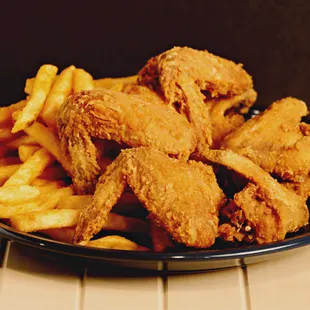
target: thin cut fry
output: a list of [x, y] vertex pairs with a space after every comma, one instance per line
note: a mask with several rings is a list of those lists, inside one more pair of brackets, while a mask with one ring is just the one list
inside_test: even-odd
[[101, 248], [118, 250], [139, 251], [150, 251], [150, 249], [141, 246], [123, 237], [115, 235], [110, 235], [112, 236], [107, 236], [99, 239], [90, 241], [86, 243], [87, 246]]
[[[29, 158], [37, 151], [42, 148], [40, 146], [30, 145], [20, 145], [18, 148], [18, 153], [20, 161], [25, 162]], [[32, 137], [31, 138], [35, 141]]]
[[16, 172], [5, 182], [4, 186], [22, 185], [26, 185], [31, 183], [34, 179], [41, 175], [45, 168], [51, 164], [55, 160], [53, 156], [46, 150], [42, 148], [29, 158], [26, 162], [22, 164]]
[[40, 188], [40, 189], [47, 186], [50, 186], [55, 189], [62, 187], [66, 186], [65, 185], [64, 181], [60, 180], [49, 180], [40, 178], [36, 178], [38, 179], [33, 180], [31, 184], [32, 186], [36, 186]]
[[52, 228], [39, 231], [55, 240], [62, 242], [69, 243], [73, 243], [73, 238], [75, 231], [75, 229], [71, 227], [65, 227], [61, 228]]
[[19, 146], [24, 145], [38, 145], [37, 141], [32, 137], [27, 135], [24, 135], [24, 136], [17, 138], [7, 143], [6, 145], [8, 148], [15, 149], [19, 148]]
[[26, 185], [19, 185], [21, 186], [0, 187], [0, 205], [1, 203], [8, 204], [16, 204], [26, 202], [28, 202], [35, 199], [40, 195], [40, 191], [39, 189], [32, 186]]
[[5, 219], [11, 218], [13, 216], [26, 213], [40, 211], [40, 210], [44, 210], [43, 200], [42, 198], [35, 201], [24, 203], [6, 205], [8, 204], [0, 204], [0, 218]]
[[12, 133], [11, 132], [11, 128], [9, 127], [3, 127], [5, 128], [0, 128], [0, 141], [7, 141], [12, 139], [16, 137], [16, 135]]
[[[26, 94], [31, 95], [31, 93], [32, 93], [35, 80], [35, 77], [31, 78], [29, 78], [27, 79], [25, 84], [24, 91]], [[52, 86], [53, 85], [56, 83], [56, 82], [59, 76], [60, 75], [56, 75], [53, 80]]]
[[57, 207], [57, 208], [62, 209], [77, 209], [81, 210], [82, 209], [86, 206], [91, 203], [92, 199], [92, 195], [74, 195], [76, 196], [71, 196], [66, 198], [66, 199], [60, 201]]
[[19, 169], [21, 165], [19, 164], [13, 164], [15, 165], [1, 166], [0, 167], [0, 185], [1, 185], [10, 177]]
[[133, 75], [135, 76], [122, 77], [118, 78], [105, 78], [94, 80], [95, 88], [106, 88], [110, 89], [115, 85], [121, 83], [125, 86], [129, 84], [132, 84], [137, 83], [137, 75]]
[[25, 132], [30, 136], [34, 138], [39, 144], [50, 152], [58, 161], [66, 171], [70, 173], [71, 171], [71, 165], [67, 157], [64, 156], [61, 151], [59, 139], [56, 134], [55, 134], [49, 129], [43, 125], [37, 122], [36, 122], [29, 127], [25, 129]]
[[4, 166], [11, 165], [20, 164], [21, 162], [19, 158], [17, 157], [6, 157], [4, 158], [0, 158], [0, 166]]
[[26, 128], [27, 127], [36, 120], [40, 113], [43, 106], [48, 93], [50, 90], [53, 80], [56, 75], [58, 68], [52, 65], [44, 65], [40, 67], [40, 68], [37, 74], [34, 84], [32, 92], [26, 106], [25, 107], [22, 112], [19, 116], [12, 130], [13, 133], [15, 133]]
[[54, 130], [58, 129], [57, 128], [56, 120], [58, 111], [61, 106], [65, 101], [72, 90], [73, 86], [73, 75], [75, 68], [74, 66], [70, 66], [62, 71], [57, 80], [52, 87], [47, 97], [46, 101], [42, 110], [41, 115], [43, 120], [48, 126]]
[[30, 232], [47, 229], [54, 228], [71, 227], [76, 225], [79, 216], [80, 210], [72, 210], [64, 209], [62, 210], [47, 210], [36, 212], [28, 213], [17, 215], [11, 216], [11, 222], [12, 226], [20, 231], [25, 232]]
[[25, 100], [21, 100], [21, 101], [6, 107], [1, 107], [0, 110], [0, 123], [1, 125], [4, 124], [11, 122], [12, 118], [12, 114], [15, 110], [16, 111], [23, 109], [25, 106], [27, 101]]
[[78, 92], [84, 90], [90, 90], [94, 89], [94, 82], [92, 77], [89, 73], [82, 69], [77, 69], [74, 71], [73, 82], [73, 86], [74, 92]]
[[122, 91], [124, 86], [122, 82], [120, 82], [114, 85], [110, 88], [111, 90], [120, 92]]
[[171, 235], [163, 228], [159, 226], [158, 225], [153, 219], [150, 219], [150, 233], [152, 240], [153, 246], [153, 250], [157, 252], [163, 252], [169, 248], [174, 248], [174, 245], [172, 241]]

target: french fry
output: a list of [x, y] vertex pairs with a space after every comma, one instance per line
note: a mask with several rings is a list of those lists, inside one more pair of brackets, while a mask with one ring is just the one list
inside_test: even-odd
[[7, 204], [17, 204], [25, 202], [28, 202], [35, 199], [40, 195], [40, 191], [39, 189], [32, 186], [26, 185], [18, 185], [20, 186], [0, 187], [0, 203]]
[[[18, 148], [18, 152], [19, 158], [21, 162], [25, 162], [29, 158], [37, 151], [42, 148], [40, 146], [30, 145], [20, 145]], [[31, 138], [35, 141], [32, 137]]]
[[31, 78], [26, 79], [24, 90], [24, 91], [27, 95], [31, 95], [33, 88], [35, 80], [35, 77]]
[[139, 245], [123, 237], [116, 235], [113, 235], [104, 237], [101, 238], [96, 240], [88, 241], [85, 245], [92, 247], [110, 249], [118, 250], [139, 251], [149, 251], [151, 250], [147, 248]]
[[24, 162], [14, 174], [10, 176], [3, 186], [24, 185], [30, 184], [34, 179], [41, 175], [45, 168], [51, 164], [55, 159], [46, 149], [42, 148], [35, 153], [25, 162]]
[[109, 213], [107, 220], [104, 225], [103, 229], [108, 230], [113, 230], [126, 232], [130, 232], [147, 233], [149, 229], [147, 222], [144, 221], [139, 219], [128, 217], [127, 217], [113, 213]]
[[11, 128], [9, 127], [3, 127], [5, 128], [0, 128], [0, 142], [7, 141], [12, 139], [16, 137], [16, 135], [12, 133], [11, 132]]
[[9, 205], [5, 204], [0, 204], [0, 218], [5, 219], [11, 218], [13, 216], [22, 214], [44, 210], [44, 206], [41, 198], [39, 200], [26, 203], [14, 204]]
[[[27, 79], [25, 84], [24, 91], [26, 94], [31, 95], [31, 93], [32, 93], [35, 80], [35, 77], [31, 78], [29, 78]], [[60, 75], [56, 75], [53, 80], [52, 86], [53, 85], [54, 85], [57, 80], [59, 76]]]
[[110, 89], [114, 91], [120, 92], [122, 91], [124, 86], [122, 82], [120, 82], [116, 84], [111, 87]]
[[58, 205], [59, 201], [64, 199], [74, 194], [73, 190], [71, 186], [68, 187], [60, 188], [47, 195], [46, 200], [44, 203], [45, 207], [45, 209], [52, 209], [56, 207]]
[[46, 99], [47, 95], [50, 90], [53, 80], [56, 75], [58, 68], [52, 65], [44, 65], [40, 67], [38, 72], [34, 83], [32, 92], [26, 106], [22, 111], [13, 127], [12, 132], [15, 133], [19, 131], [24, 129], [30, 125], [36, 120], [40, 113]]
[[64, 156], [63, 155], [60, 148], [60, 142], [58, 136], [55, 134], [48, 128], [41, 124], [37, 122], [35, 122], [29, 127], [25, 129], [25, 132], [30, 136], [34, 138], [39, 144], [50, 152], [58, 161], [66, 171], [70, 173], [71, 171], [71, 165], [68, 159]]
[[12, 119], [12, 113], [19, 110], [23, 109], [26, 105], [27, 101], [25, 100], [21, 100], [21, 101], [6, 107], [1, 107], [0, 110], [0, 124], [3, 124], [10, 123]]
[[110, 89], [115, 85], [121, 83], [122, 83], [124, 87], [125, 85], [137, 83], [137, 79], [138, 79], [137, 75], [133, 75], [135, 76], [122, 77], [118, 78], [105, 78], [94, 80], [95, 88], [106, 88]]
[[53, 228], [42, 230], [39, 232], [48, 236], [57, 241], [68, 243], [72, 243], [73, 242], [73, 238], [75, 231], [75, 229], [71, 227], [64, 227], [62, 228]]
[[158, 225], [153, 219], [150, 219], [150, 233], [152, 240], [153, 246], [153, 250], [157, 252], [162, 252], [169, 248], [173, 248], [175, 247], [172, 241], [172, 239], [169, 233], [163, 228], [159, 226]]
[[26, 214], [15, 215], [11, 217], [11, 222], [12, 226], [20, 231], [25, 232], [31, 232], [36, 231], [53, 228], [71, 227], [77, 224], [80, 211], [78, 210], [63, 209], [61, 210], [45, 210], [37, 212], [25, 213]]
[[94, 82], [92, 77], [89, 73], [82, 69], [77, 69], [74, 71], [73, 82], [73, 88], [75, 93], [84, 90], [90, 90], [94, 89]]
[[1, 185], [10, 177], [19, 169], [21, 165], [17, 164], [13, 164], [15, 165], [0, 166], [0, 185]]
[[46, 101], [41, 112], [41, 116], [43, 120], [48, 126], [54, 130], [58, 129], [57, 128], [56, 120], [57, 118], [57, 113], [62, 104], [64, 103], [71, 91], [73, 87], [73, 75], [75, 68], [74, 66], [70, 66], [62, 71], [57, 80], [52, 87], [46, 99]]
[[48, 188], [55, 189], [60, 188], [65, 186], [65, 182], [61, 180], [51, 180], [39, 178], [36, 179], [31, 182], [32, 187], [33, 186], [35, 186], [40, 188], [40, 190], [43, 188]]
[[20, 159], [17, 157], [7, 157], [3, 158], [0, 158], [0, 166], [5, 166], [19, 164], [21, 163]]
[[87, 206], [87, 205], [91, 203], [92, 199], [92, 195], [76, 195], [68, 197], [65, 199], [60, 201], [57, 207], [57, 208], [62, 209], [78, 209], [80, 210]]
[[16, 149], [20, 147], [22, 145], [38, 145], [37, 141], [32, 137], [27, 135], [25, 135], [11, 141], [7, 143], [6, 144], [7, 147], [11, 149]]

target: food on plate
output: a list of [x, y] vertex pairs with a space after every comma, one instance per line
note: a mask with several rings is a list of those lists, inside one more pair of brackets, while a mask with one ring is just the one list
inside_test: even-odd
[[255, 239], [257, 243], [266, 243], [274, 241], [283, 240], [287, 232], [295, 232], [300, 228], [308, 224], [309, 212], [306, 203], [306, 199], [283, 186], [269, 174], [250, 160], [229, 150], [208, 150], [204, 154], [207, 161], [222, 165], [237, 172], [250, 181], [242, 190], [234, 195], [233, 199], [228, 205], [223, 208], [222, 212], [229, 223], [225, 223], [223, 227], [219, 226], [219, 232], [222, 237], [229, 241], [233, 241], [235, 231], [236, 232], [238, 241], [242, 241], [245, 236], [250, 240]]
[[212, 248], [225, 244], [230, 247], [248, 244], [261, 244], [283, 240], [287, 234], [308, 229], [309, 212], [307, 206], [310, 194], [310, 125], [300, 120], [308, 113], [307, 104], [295, 98], [284, 98], [274, 103], [262, 113], [249, 119], [248, 111], [256, 100], [257, 94], [253, 87], [252, 77], [238, 64], [205, 51], [200, 51], [185, 47], [176, 47], [149, 60], [136, 76], [94, 79], [90, 73], [73, 65], [66, 68], [57, 75], [58, 67], [48, 64], [40, 67], [35, 78], [27, 78], [24, 89], [27, 98], [0, 110], [0, 220], [21, 232], [39, 234], [61, 242], [105, 249], [157, 252]]
[[58, 130], [61, 142], [61, 146], [64, 154], [70, 157], [72, 164], [72, 177], [77, 193], [82, 194], [93, 193], [100, 173], [100, 169], [97, 160], [97, 150], [90, 137], [112, 140], [122, 143], [132, 147], [147, 146], [153, 147], [171, 155], [179, 157], [188, 157], [195, 146], [196, 141], [194, 133], [187, 119], [165, 105], [161, 104], [149, 103], [136, 97], [106, 89], [91, 91], [84, 91], [70, 97], [68, 101], [61, 107], [58, 122]]
[[230, 149], [239, 154], [248, 158], [268, 172], [282, 179], [301, 182], [306, 178], [310, 170], [310, 142], [309, 125], [300, 122], [302, 117], [308, 115], [308, 110], [306, 104], [302, 101], [289, 97], [275, 102], [267, 109], [262, 113], [256, 117], [248, 121], [242, 126], [226, 137], [222, 144], [222, 149]]
[[200, 153], [206, 146], [212, 146], [214, 138], [218, 144], [217, 137], [213, 137], [211, 116], [209, 111], [210, 107], [208, 101], [216, 99], [227, 99], [244, 94], [239, 98], [239, 102], [234, 103], [235, 106], [240, 105], [246, 100], [247, 109], [256, 101], [256, 93], [253, 89], [253, 84], [251, 76], [243, 69], [241, 65], [212, 54], [207, 51], [200, 51], [185, 47], [175, 47], [153, 58], [148, 61], [144, 68], [140, 69], [138, 81], [141, 85], [145, 85], [163, 96], [167, 104], [175, 107], [177, 111], [185, 115], [192, 124], [198, 139], [196, 147], [196, 153]]
[[193, 247], [202, 248], [210, 247], [214, 242], [217, 235], [218, 219], [218, 209], [225, 201], [225, 197], [222, 191], [218, 186], [215, 176], [211, 167], [198, 162], [192, 161], [187, 162], [169, 157], [156, 149], [142, 147], [124, 150], [108, 168], [99, 180], [91, 204], [82, 210], [76, 230], [74, 242], [78, 243], [90, 240], [103, 227], [112, 208], [128, 184], [134, 193], [160, 225], [166, 229], [176, 241]]

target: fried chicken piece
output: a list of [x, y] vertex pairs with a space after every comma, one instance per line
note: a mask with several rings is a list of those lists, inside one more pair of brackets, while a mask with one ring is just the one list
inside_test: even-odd
[[303, 181], [310, 171], [310, 141], [309, 128], [307, 124], [300, 123], [301, 117], [307, 115], [308, 111], [305, 103], [294, 98], [285, 98], [274, 103], [267, 109], [263, 113], [248, 121], [241, 127], [233, 132], [231, 135], [227, 136], [222, 144], [222, 148], [231, 150], [250, 159], [265, 170], [284, 180], [289, 180], [297, 182]]
[[100, 171], [97, 161], [97, 152], [91, 138], [98, 138], [112, 140], [132, 147], [147, 146], [159, 149], [165, 153], [181, 158], [187, 158], [196, 145], [196, 139], [192, 127], [184, 116], [177, 113], [165, 105], [146, 102], [137, 97], [105, 89], [80, 92], [70, 97], [67, 102], [62, 105], [58, 119], [58, 131], [61, 142], [61, 147], [64, 154], [69, 153], [72, 161], [73, 171], [72, 177], [77, 193], [93, 193]]
[[151, 58], [138, 74], [138, 83], [147, 86], [158, 93], [166, 100], [167, 104], [175, 106], [181, 113], [186, 115], [189, 121], [193, 124], [198, 140], [196, 151], [198, 153], [206, 146], [212, 146], [212, 132], [210, 116], [205, 102], [207, 98], [201, 91], [207, 92], [211, 99], [222, 97], [232, 97], [240, 95], [253, 88], [252, 78], [246, 72], [241, 65], [214, 55], [206, 51], [200, 51], [185, 47], [175, 47], [158, 56]]
[[[247, 178], [251, 182], [241, 191], [234, 195], [233, 202], [237, 208], [231, 212], [227, 212], [223, 216], [229, 219], [231, 226], [238, 228], [235, 230], [249, 235], [249, 232], [255, 238], [256, 242], [260, 244], [274, 241], [283, 240], [287, 232], [295, 232], [300, 228], [308, 224], [309, 212], [306, 203], [305, 198], [300, 196], [283, 186], [274, 179], [268, 173], [248, 159], [229, 150], [222, 151], [220, 150], [207, 150], [204, 154], [207, 160], [224, 166], [237, 172]], [[219, 233], [226, 232], [227, 237], [233, 234], [227, 234], [227, 224], [224, 230], [221, 228]]]
[[125, 94], [133, 95], [137, 96], [143, 100], [150, 103], [161, 104], [165, 104], [164, 100], [158, 94], [147, 87], [134, 84], [130, 84], [126, 86], [125, 86], [122, 92], [127, 93]]
[[225, 197], [218, 185], [212, 168], [200, 162], [191, 161], [187, 162], [171, 158], [155, 149], [141, 147], [134, 149], [128, 149], [123, 151], [100, 178], [91, 204], [82, 211], [76, 230], [74, 242], [79, 243], [88, 240], [102, 228], [112, 207], [116, 203], [127, 184], [131, 187], [137, 197], [144, 205], [153, 219], [171, 235], [173, 239], [188, 246], [200, 248], [208, 248], [213, 244], [217, 235], [218, 223], [218, 209], [225, 202]]

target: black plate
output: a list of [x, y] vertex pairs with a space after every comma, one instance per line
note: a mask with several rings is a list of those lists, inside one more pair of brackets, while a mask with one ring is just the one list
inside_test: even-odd
[[67, 244], [32, 234], [18, 232], [14, 229], [0, 222], [0, 236], [6, 239], [49, 251], [60, 254], [64, 257], [72, 256], [81, 260], [94, 262], [98, 261], [116, 264], [120, 266], [171, 273], [176, 272], [188, 272], [201, 271], [213, 269], [221, 269], [230, 267], [241, 266], [264, 261], [295, 252], [299, 248], [310, 244], [310, 232], [306, 232], [286, 239], [285, 240], [264, 245], [254, 245], [235, 248], [211, 250], [200, 250], [195, 251], [162, 253], [110, 250]]

